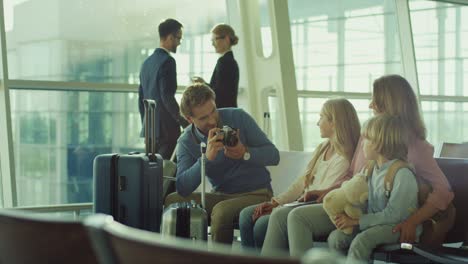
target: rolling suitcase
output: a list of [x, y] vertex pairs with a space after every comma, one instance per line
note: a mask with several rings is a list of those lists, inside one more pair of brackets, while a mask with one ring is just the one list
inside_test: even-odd
[[161, 232], [163, 236], [174, 236], [188, 238], [194, 240], [207, 240], [208, 217], [207, 216], [205, 198], [205, 162], [206, 158], [205, 154], [206, 150], [206, 144], [201, 142], [201, 150], [202, 154], [201, 159], [201, 183], [202, 187], [201, 196], [201, 206], [194, 201], [188, 202], [175, 203], [170, 205], [165, 209], [162, 217]]
[[158, 154], [156, 154], [156, 145], [154, 124], [155, 110], [155, 102], [152, 100], [145, 100], [145, 135], [146, 153], [112, 154], [106, 154], [97, 156], [94, 161], [93, 171], [94, 185], [94, 211], [97, 213], [103, 213], [111, 215], [118, 221], [126, 225], [146, 230], [159, 232], [163, 203], [162, 191], [163, 183], [163, 158]]

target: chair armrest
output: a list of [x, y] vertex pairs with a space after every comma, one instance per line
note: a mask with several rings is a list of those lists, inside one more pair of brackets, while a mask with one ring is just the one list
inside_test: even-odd
[[413, 252], [430, 260], [438, 263], [449, 264], [468, 263], [468, 250], [460, 248], [446, 247], [431, 248], [426, 246], [420, 245], [415, 245], [411, 248]]

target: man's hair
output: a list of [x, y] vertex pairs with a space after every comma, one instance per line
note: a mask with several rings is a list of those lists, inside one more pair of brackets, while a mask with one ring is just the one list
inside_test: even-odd
[[180, 107], [181, 113], [186, 117], [192, 117], [193, 115], [192, 109], [205, 103], [210, 100], [215, 100], [216, 97], [214, 91], [207, 85], [203, 83], [195, 83], [187, 87], [182, 96]]
[[408, 141], [407, 130], [401, 117], [400, 116], [385, 114], [379, 114], [368, 120], [364, 125], [362, 135], [370, 141], [375, 147], [376, 152], [390, 160], [394, 159], [407, 160], [408, 147], [407, 146]]
[[169, 18], [160, 23], [158, 28], [160, 40], [165, 38], [169, 35], [171, 34], [175, 34], [184, 27], [183, 26], [181, 23], [174, 19]]

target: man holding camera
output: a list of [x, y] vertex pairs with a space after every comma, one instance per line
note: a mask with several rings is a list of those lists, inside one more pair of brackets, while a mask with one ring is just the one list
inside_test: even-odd
[[208, 86], [202, 83], [196, 83], [186, 88], [181, 101], [181, 111], [190, 124], [185, 130], [178, 141], [177, 154], [177, 168], [176, 183], [177, 193], [173, 193], [166, 198], [165, 206], [177, 202], [194, 200], [200, 204], [200, 194], [192, 192], [201, 184], [201, 162], [200, 143], [204, 141], [207, 145], [206, 156], [206, 175], [213, 187], [213, 191], [206, 194], [206, 209], [211, 219], [211, 232], [213, 241], [232, 244], [234, 223], [238, 218], [240, 211], [247, 206], [270, 200], [272, 196], [271, 179], [266, 166], [279, 164], [279, 152], [258, 126], [252, 117], [239, 108], [216, 109], [215, 94]]

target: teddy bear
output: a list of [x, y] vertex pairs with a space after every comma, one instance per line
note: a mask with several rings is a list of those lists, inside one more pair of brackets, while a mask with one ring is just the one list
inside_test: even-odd
[[[368, 185], [366, 176], [362, 173], [358, 173], [349, 180], [344, 182], [341, 187], [330, 192], [324, 197], [323, 207], [333, 223], [336, 225], [335, 220], [336, 215], [343, 213], [353, 219], [359, 219], [362, 214], [362, 206], [366, 201], [368, 197]], [[353, 230], [353, 227], [348, 227], [341, 230], [346, 234], [351, 234]]]

